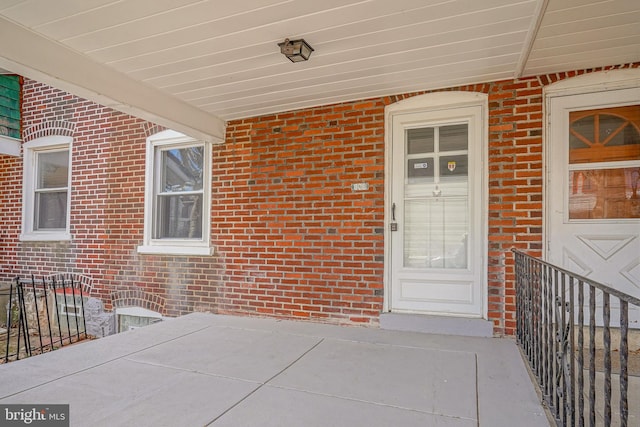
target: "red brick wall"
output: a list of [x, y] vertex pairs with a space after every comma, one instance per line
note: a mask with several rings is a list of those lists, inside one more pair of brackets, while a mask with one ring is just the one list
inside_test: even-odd
[[[24, 128], [47, 121], [62, 120], [75, 123], [71, 211], [73, 240], [69, 242], [20, 242], [21, 188], [22, 159], [0, 156], [0, 194], [2, 225], [0, 232], [0, 280], [10, 280], [13, 276], [71, 271], [93, 276], [94, 292], [109, 304], [135, 299], [170, 316], [195, 311], [259, 315], [353, 323], [376, 324], [383, 304], [384, 154], [384, 106], [416, 94], [404, 94], [229, 122], [225, 144], [213, 147], [211, 238], [216, 253], [211, 257], [142, 255], [135, 252], [143, 237], [145, 137], [159, 130], [153, 125], [31, 81], [24, 80]], [[542, 248], [542, 86], [593, 69], [582, 71], [452, 88], [489, 94], [489, 166], [488, 311], [496, 334], [514, 334], [515, 325], [514, 271], [510, 249], [516, 247], [540, 256]], [[356, 182], [369, 182], [369, 191], [354, 192], [349, 185]]]
[[[375, 322], [382, 307], [384, 199], [384, 103], [380, 100], [335, 105], [232, 122], [228, 127], [226, 144], [215, 149], [214, 160], [212, 233], [215, 245], [225, 262], [225, 286], [221, 287], [219, 310], [320, 319], [347, 319], [352, 322]], [[369, 191], [353, 192], [350, 185], [356, 182], [368, 182]]]

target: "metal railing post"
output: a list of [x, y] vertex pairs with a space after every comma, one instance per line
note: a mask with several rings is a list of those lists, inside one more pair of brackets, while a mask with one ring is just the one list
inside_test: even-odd
[[[539, 384], [544, 399], [559, 426], [584, 426], [587, 419], [590, 426], [601, 425], [607, 427], [613, 424], [627, 427], [629, 418], [629, 406], [628, 365], [629, 305], [640, 308], [640, 299], [626, 294], [620, 291], [541, 260], [514, 249], [516, 285], [517, 340]], [[620, 371], [614, 374], [612, 368], [611, 322], [612, 296], [620, 305], [619, 323], [620, 341], [619, 349]], [[598, 321], [602, 321], [603, 389], [596, 385], [596, 333]], [[614, 375], [619, 375], [619, 413], [614, 415], [612, 408], [613, 394], [612, 383]], [[597, 296], [602, 293], [602, 318], [598, 318]], [[588, 344], [585, 338], [585, 310], [588, 310]], [[597, 404], [602, 404], [603, 413], [597, 421]], [[588, 363], [588, 389], [585, 383], [585, 369]], [[588, 418], [585, 396], [588, 392]]]

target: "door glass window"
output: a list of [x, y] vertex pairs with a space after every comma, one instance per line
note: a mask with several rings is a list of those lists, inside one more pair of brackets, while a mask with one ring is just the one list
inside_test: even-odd
[[404, 266], [410, 268], [464, 269], [468, 267], [469, 201], [468, 178], [468, 124], [457, 124], [442, 126], [433, 126], [406, 130], [405, 168], [404, 233]]
[[439, 128], [439, 151], [452, 151], [467, 150], [468, 142], [468, 125], [464, 124], [445, 126]]
[[434, 128], [430, 128], [411, 129], [407, 130], [407, 154], [432, 153], [434, 149]]
[[570, 124], [569, 135], [569, 175], [568, 208], [570, 220], [587, 220], [640, 218], [640, 194], [638, 188], [640, 181], [640, 104], [622, 107], [572, 112], [569, 115]]
[[434, 157], [418, 157], [416, 158], [408, 159], [407, 164], [407, 172], [408, 178], [411, 183], [434, 183]]

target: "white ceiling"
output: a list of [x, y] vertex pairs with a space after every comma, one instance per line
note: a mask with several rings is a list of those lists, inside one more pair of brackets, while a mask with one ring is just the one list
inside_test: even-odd
[[[640, 0], [181, 0], [0, 0], [0, 67], [73, 91], [84, 96], [177, 128], [219, 138], [224, 121], [344, 101], [539, 74], [640, 61]], [[279, 53], [277, 44], [287, 38], [304, 38], [315, 50], [308, 62], [292, 63]], [[215, 125], [202, 124], [211, 120]]]

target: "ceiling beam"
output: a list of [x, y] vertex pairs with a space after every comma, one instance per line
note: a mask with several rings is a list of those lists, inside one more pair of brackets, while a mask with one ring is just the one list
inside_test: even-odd
[[0, 61], [0, 67], [31, 79], [36, 80], [100, 104], [150, 121], [201, 140], [216, 142], [224, 141], [225, 123], [222, 119], [195, 107], [177, 98], [131, 78], [80, 53], [30, 30], [12, 21], [0, 16]]
[[526, 36], [520, 56], [517, 63], [514, 78], [518, 79], [523, 76], [524, 70], [530, 55], [547, 8], [549, 0], [538, 0], [530, 26]]

